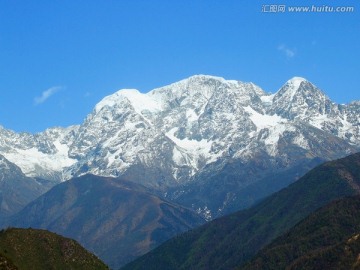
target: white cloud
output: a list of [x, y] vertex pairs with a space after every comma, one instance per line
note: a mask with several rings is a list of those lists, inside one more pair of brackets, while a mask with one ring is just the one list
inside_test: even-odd
[[286, 45], [283, 44], [278, 46], [278, 50], [284, 53], [288, 59], [293, 58], [296, 54], [296, 49], [291, 49], [286, 46]]
[[52, 87], [42, 92], [41, 96], [37, 97], [34, 98], [34, 104], [37, 105], [44, 103], [45, 101], [61, 89], [63, 87], [57, 86], [53, 87]]

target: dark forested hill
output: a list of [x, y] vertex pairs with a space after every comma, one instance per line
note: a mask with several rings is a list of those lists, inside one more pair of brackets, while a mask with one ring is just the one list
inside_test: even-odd
[[304, 218], [319, 208], [338, 198], [359, 194], [360, 176], [360, 153], [339, 160], [328, 162], [312, 170], [290, 186], [272, 195], [252, 208], [215, 220], [199, 228], [183, 234], [168, 241], [152, 251], [129, 264], [122, 269], [229, 269], [240, 266], [249, 261], [259, 250], [292, 227]]
[[78, 269], [95, 270], [108, 269], [108, 267], [94, 255], [89, 252], [75, 241], [44, 230], [26, 229], [12, 228], [0, 231], [0, 269], [25, 269], [29, 270], [48, 269]]
[[241, 269], [245, 270], [286, 269], [344, 269], [360, 269], [360, 263], [359, 257], [360, 251], [360, 196], [341, 199], [333, 202], [312, 214], [298, 224], [288, 232], [275, 240], [261, 251], [251, 262]]

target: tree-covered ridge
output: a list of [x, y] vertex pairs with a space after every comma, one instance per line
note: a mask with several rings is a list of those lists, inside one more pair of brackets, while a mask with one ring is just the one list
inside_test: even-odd
[[44, 230], [11, 228], [0, 231], [0, 269], [24, 269], [28, 270], [49, 269], [95, 269], [93, 270], [109, 269], [102, 261], [85, 249], [74, 240], [60, 236]]
[[313, 169], [292, 185], [272, 195], [255, 206], [248, 209], [213, 221], [199, 228], [176, 237], [124, 267], [124, 269], [231, 269], [242, 265], [250, 260], [263, 247], [288, 230], [314, 211], [336, 199], [359, 194], [360, 176], [360, 154], [358, 153], [342, 159], [326, 163]]
[[333, 202], [312, 214], [294, 227], [288, 232], [275, 240], [261, 251], [258, 254], [251, 262], [241, 269], [243, 270], [270, 269], [335, 269], [360, 269], [360, 197], [356, 197], [346, 198]]

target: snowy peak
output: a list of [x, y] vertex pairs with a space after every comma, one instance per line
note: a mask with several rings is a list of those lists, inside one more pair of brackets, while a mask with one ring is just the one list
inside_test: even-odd
[[171, 108], [182, 106], [196, 102], [199, 98], [201, 103], [203, 102], [200, 100], [209, 100], [216, 90], [222, 84], [224, 84], [225, 80], [221, 78], [217, 77], [201, 75], [197, 75], [191, 77], [169, 85], [159, 88], [153, 90], [148, 94], [157, 100], [162, 100], [165, 110], [173, 109]]
[[159, 88], [157, 88], [147, 93], [142, 93], [135, 89], [122, 89], [102, 99], [95, 107], [94, 113], [96, 114], [105, 108], [111, 109], [116, 107], [124, 109], [133, 109], [140, 115], [163, 112], [178, 107], [186, 106], [190, 104], [196, 106], [203, 105], [209, 101], [213, 95], [219, 96], [229, 92], [237, 94], [237, 98], [241, 99], [247, 98], [244, 96], [259, 97], [266, 94], [261, 88], [252, 83], [244, 83], [240, 81], [232, 80], [226, 80], [220, 77], [205, 75], [195, 75], [175, 83]]
[[148, 94], [143, 94], [141, 93], [137, 90], [122, 90], [121, 93], [123, 95], [128, 99], [135, 110], [137, 112], [141, 114], [143, 111], [148, 112], [155, 112], [160, 111], [162, 110], [161, 101], [160, 99], [156, 99], [156, 98]]
[[136, 166], [143, 166], [150, 167], [154, 162], [156, 167], [171, 168], [167, 169], [176, 181], [182, 178], [187, 179], [207, 164], [213, 162], [227, 154], [233, 139], [232, 133], [241, 134], [243, 138], [248, 137], [245, 131], [254, 128], [252, 122], [246, 118], [243, 106], [251, 105], [256, 109], [262, 112], [260, 95], [266, 94], [263, 90], [251, 83], [243, 83], [239, 81], [229, 81], [219, 77], [200, 75], [196, 75], [164, 87], [158, 88], [145, 94], [133, 89], [124, 89], [106, 97], [97, 104], [94, 110], [81, 126], [70, 150], [70, 157], [81, 160], [70, 170], [77, 175], [88, 172], [95, 174], [116, 176]]
[[126, 97], [125, 92], [137, 92], [137, 90], [135, 89], [121, 89], [123, 90], [119, 90], [113, 94], [107, 96], [103, 98], [100, 102], [96, 104], [95, 109], [94, 108], [95, 113], [98, 113], [105, 108], [110, 108], [123, 103], [128, 103], [129, 101]]
[[[187, 84], [188, 86], [192, 86], [204, 84], [206, 85], [213, 84], [222, 84], [230, 86], [238, 85], [238, 84], [242, 82], [235, 80], [227, 80], [222, 77], [215, 76], [209, 75], [205, 75], [201, 74], [199, 75], [195, 75], [188, 78], [186, 78], [178, 82], [178, 83], [183, 84]], [[173, 85], [177, 83], [172, 84]]]
[[128, 175], [143, 172], [145, 178], [151, 175], [154, 185], [161, 185], [168, 181], [174, 183], [186, 181], [212, 163], [217, 163], [234, 158], [248, 158], [257, 152], [262, 151], [274, 157], [279, 153], [279, 143], [286, 135], [289, 141], [305, 150], [310, 151], [308, 140], [313, 140], [304, 131], [310, 125], [318, 132], [329, 134], [354, 145], [360, 145], [359, 122], [359, 103], [355, 102], [349, 105], [336, 105], [319, 89], [304, 78], [295, 77], [286, 82], [277, 93], [270, 95], [254, 84], [207, 75], [196, 75], [143, 94], [135, 89], [123, 89], [103, 98], [80, 126], [65, 128], [52, 128], [38, 134], [19, 134], [0, 127], [0, 152], [6, 159], [20, 167], [27, 176], [37, 176], [61, 180], [87, 173], [108, 176], [119, 176], [131, 171]]
[[310, 87], [315, 88], [315, 86], [313, 85], [305, 79], [301, 77], [293, 77], [293, 78], [287, 81], [279, 90], [275, 95], [274, 97], [274, 101], [281, 100], [286, 100], [287, 102], [291, 102], [297, 94], [303, 90], [307, 87]]
[[286, 84], [287, 85], [292, 85], [294, 89], [295, 88], [299, 88], [301, 84], [301, 83], [306, 82], [308, 82], [305, 78], [301, 77], [293, 77], [293, 78], [287, 81]]
[[305, 79], [300, 77], [295, 77], [286, 82], [284, 86], [274, 95], [272, 104], [271, 113], [276, 113], [290, 120], [296, 119], [305, 120], [310, 117], [318, 115], [328, 115], [333, 113], [336, 108], [328, 97], [317, 87]]
[[[0, 152], [9, 162], [17, 165], [25, 175], [60, 181], [88, 173], [104, 176], [118, 176], [162, 192], [169, 192], [169, 198], [184, 198], [190, 208], [197, 209], [206, 216], [230, 209], [241, 201], [238, 191], [250, 186], [252, 190], [257, 181], [276, 172], [293, 171], [301, 164], [307, 164], [317, 159], [332, 159], [360, 150], [360, 103], [345, 105], [334, 104], [315, 86], [303, 78], [295, 77], [288, 81], [274, 94], [267, 93], [255, 84], [204, 75], [197, 75], [143, 94], [136, 89], [122, 89], [102, 99], [81, 125], [67, 128], [53, 128], [38, 134], [19, 134], [0, 127]], [[0, 181], [3, 173], [8, 172], [11, 165], [0, 157]]]
[[101, 100], [95, 107], [95, 112], [98, 113], [104, 108], [108, 107], [109, 108], [124, 104], [128, 104], [132, 106], [135, 111], [141, 114], [143, 110], [144, 111], [148, 111], [153, 112], [161, 110], [161, 100], [157, 100], [152, 96], [148, 94], [144, 94], [135, 89], [122, 89], [113, 94], [106, 97]]
[[[207, 107], [215, 102], [224, 101], [224, 103], [229, 103], [230, 107], [235, 104], [241, 103], [245, 106], [253, 102], [260, 102], [260, 96], [267, 94], [259, 87], [252, 83], [246, 83], [234, 80], [226, 80], [222, 77], [218, 77], [205, 75], [196, 75], [167, 86], [155, 89], [149, 93], [151, 95], [161, 100], [165, 111], [171, 111], [177, 108], [191, 108], [196, 111], [198, 116]], [[225, 105], [221, 107], [225, 109]]]

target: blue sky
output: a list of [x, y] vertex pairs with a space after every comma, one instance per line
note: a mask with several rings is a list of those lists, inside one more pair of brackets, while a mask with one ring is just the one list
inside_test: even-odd
[[[135, 88], [143, 92], [177, 81], [195, 74], [206, 74], [244, 81], [252, 81], [267, 91], [274, 92], [293, 76], [305, 77], [323, 90], [336, 103], [347, 103], [360, 98], [360, 2], [356, 0], [313, 0], [293, 1], [265, 0], [261, 1], [245, 0], [131, 0], [70, 0], [54, 1], [40, 0], [36, 1], [0, 0], [0, 125], [16, 131], [38, 132], [50, 127], [80, 124], [100, 99], [122, 88]], [[282, 5], [291, 6], [353, 6], [355, 11], [343, 13], [309, 12], [262, 12], [263, 6]]]

